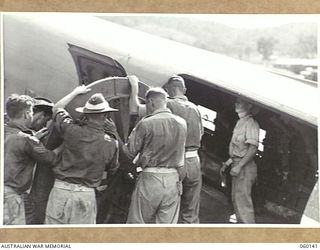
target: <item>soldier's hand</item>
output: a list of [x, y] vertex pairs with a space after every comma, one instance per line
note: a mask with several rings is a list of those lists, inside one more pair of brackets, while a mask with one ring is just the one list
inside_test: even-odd
[[222, 176], [225, 171], [227, 167], [226, 163], [224, 162], [223, 162], [221, 167], [220, 170], [220, 175]]
[[39, 140], [44, 137], [44, 136], [48, 134], [48, 129], [45, 127], [41, 129], [34, 134], [35, 137]]
[[127, 77], [131, 86], [131, 93], [134, 95], [138, 95], [139, 87], [139, 81], [138, 77], [134, 76], [135, 75], [131, 75]]
[[177, 171], [179, 175], [179, 180], [182, 181], [183, 181], [186, 176], [186, 169], [184, 165], [183, 167], [181, 167], [177, 168]]
[[97, 187], [96, 186], [96, 190], [100, 192], [106, 190], [108, 186], [109, 185], [102, 185]]
[[235, 165], [237, 166], [234, 166], [231, 168], [230, 175], [234, 177], [238, 176], [241, 170], [241, 167], [239, 165]]
[[106, 118], [104, 122], [104, 132], [110, 134], [111, 134], [115, 136], [117, 135], [117, 129], [115, 124], [113, 120], [112, 119]]
[[79, 86], [74, 89], [74, 93], [77, 95], [89, 93], [88, 92], [92, 90], [85, 85], [81, 85]]

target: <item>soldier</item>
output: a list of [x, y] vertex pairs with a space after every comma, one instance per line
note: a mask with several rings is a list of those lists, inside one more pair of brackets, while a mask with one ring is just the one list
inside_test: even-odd
[[172, 112], [172, 113], [181, 117], [187, 122], [187, 136], [185, 148], [185, 169], [186, 173], [183, 179], [183, 193], [181, 197], [180, 219], [179, 223], [199, 223], [200, 196], [202, 185], [201, 166], [198, 151], [201, 145], [201, 139], [204, 132], [203, 128], [201, 115], [196, 105], [189, 101], [185, 95], [186, 91], [185, 83], [183, 78], [179, 76], [172, 76], [163, 87], [169, 95], [168, 107]]
[[33, 121], [31, 125], [31, 129], [35, 131], [40, 131], [38, 130], [42, 129], [47, 126], [47, 124], [52, 118], [52, 109], [54, 105], [54, 103], [48, 99], [40, 97], [35, 97], [34, 100], [34, 109], [33, 107], [34, 116]]
[[[196, 105], [189, 101], [185, 95], [186, 90], [184, 80], [181, 76], [172, 76], [163, 87], [169, 95], [167, 106], [171, 111], [172, 113], [181, 117], [187, 122], [187, 135], [185, 149], [185, 162], [183, 182], [183, 193], [181, 197], [181, 205], [179, 223], [199, 223], [200, 193], [201, 193], [202, 181], [200, 161], [198, 154], [198, 150], [201, 145], [201, 138], [204, 132], [200, 113]], [[138, 102], [138, 79], [135, 77], [129, 77], [132, 92], [131, 93], [130, 105], [131, 111], [136, 112], [138, 107], [139, 115], [143, 116], [145, 107]]]
[[230, 174], [232, 177], [232, 201], [236, 215], [237, 222], [255, 224], [254, 209], [251, 196], [251, 190], [257, 176], [257, 167], [254, 161], [254, 158], [258, 148], [259, 138], [259, 125], [253, 118], [250, 112], [253, 105], [239, 98], [238, 98], [235, 104], [235, 110], [239, 117], [240, 118], [235, 126], [229, 147], [229, 151], [230, 159], [222, 164], [221, 172], [226, 170], [224, 169], [231, 164], [231, 169]]
[[16, 94], [9, 96], [6, 102], [6, 111], [9, 119], [5, 127], [4, 156], [4, 213], [4, 225], [13, 224], [17, 225], [26, 224], [25, 210], [23, 197], [25, 192], [30, 189], [32, 181], [34, 167], [36, 162], [52, 165], [57, 161], [57, 153], [47, 150], [39, 140], [46, 134], [42, 131], [35, 133], [29, 129], [33, 120], [33, 100], [31, 97], [24, 95], [14, 95]]
[[130, 135], [128, 143], [123, 146], [124, 152], [132, 159], [138, 156], [137, 164], [143, 171], [139, 175], [134, 192], [133, 192], [128, 216], [127, 223], [167, 223], [165, 224], [177, 223], [179, 214], [180, 197], [182, 188], [179, 178], [181, 179], [181, 169], [184, 165], [184, 150], [186, 138], [186, 122], [181, 118], [172, 114], [166, 105], [167, 101], [167, 94], [162, 88], [152, 88], [146, 94], [146, 101], [147, 115], [136, 126]]
[[[30, 193], [25, 195], [25, 202], [26, 218], [27, 224], [44, 224], [45, 214], [46, 207], [49, 194], [53, 185], [54, 179], [52, 171], [52, 166], [47, 164], [42, 164], [41, 166], [37, 166], [37, 164], [35, 169], [34, 176]], [[49, 100], [41, 97], [37, 97], [33, 99], [35, 101], [33, 110], [34, 114], [34, 118], [31, 127], [32, 130], [37, 131], [46, 128], [48, 123], [52, 120], [52, 110], [54, 103]], [[46, 146], [48, 135], [41, 138], [41, 142]]]
[[83, 107], [75, 108], [87, 118], [80, 123], [75, 123], [66, 111], [60, 108], [66, 106], [73, 98], [79, 94], [86, 93], [91, 90], [83, 86], [79, 86], [55, 105], [53, 109], [55, 124], [59, 133], [64, 140], [61, 155], [61, 160], [54, 166], [53, 170], [55, 177], [54, 185], [50, 193], [46, 211], [46, 224], [96, 224], [96, 207], [95, 188], [99, 187], [106, 172], [111, 175], [118, 169], [118, 146], [117, 141], [105, 133], [103, 125], [108, 112], [113, 112], [118, 110], [111, 108], [101, 93], [93, 94]]

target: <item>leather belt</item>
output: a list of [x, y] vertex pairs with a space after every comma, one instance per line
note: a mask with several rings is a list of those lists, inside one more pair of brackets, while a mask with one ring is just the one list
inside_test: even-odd
[[94, 188], [87, 187], [81, 184], [76, 184], [70, 183], [56, 179], [54, 184], [54, 188], [55, 187], [59, 189], [68, 190], [77, 192], [78, 191], [94, 191]]
[[177, 172], [176, 168], [160, 167], [146, 167], [143, 171], [143, 172], [154, 173], [177, 173]]

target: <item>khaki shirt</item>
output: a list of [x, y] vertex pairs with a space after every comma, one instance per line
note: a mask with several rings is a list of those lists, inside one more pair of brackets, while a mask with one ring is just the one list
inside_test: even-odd
[[230, 157], [239, 157], [241, 158], [245, 156], [248, 150], [250, 144], [258, 147], [259, 139], [259, 124], [253, 119], [251, 115], [246, 115], [238, 120], [234, 129], [230, 144], [229, 145], [229, 153]]
[[[198, 150], [201, 145], [201, 138], [204, 132], [201, 115], [196, 105], [189, 101], [186, 96], [182, 95], [183, 96], [178, 96], [171, 98], [170, 96], [167, 101], [167, 106], [170, 111], [174, 114], [182, 118], [187, 122], [187, 126], [186, 151]], [[144, 117], [146, 114], [146, 109], [143, 105], [143, 107], [139, 107], [139, 112], [138, 110], [139, 117]]]
[[189, 151], [196, 150], [200, 148], [201, 144], [201, 138], [204, 132], [202, 122], [201, 115], [196, 105], [189, 101], [186, 96], [177, 96], [173, 98], [168, 98], [168, 104], [167, 102], [168, 107], [172, 112], [172, 113], [181, 117], [186, 121], [187, 125], [187, 129], [186, 150]]
[[186, 136], [187, 130], [186, 123], [182, 118], [172, 114], [169, 109], [160, 109], [151, 114], [146, 116], [138, 123], [129, 136], [128, 142], [123, 147], [124, 152], [131, 158], [135, 158], [138, 153], [139, 157], [137, 165], [143, 168], [148, 167], [161, 167], [176, 168], [184, 166], [184, 159]]
[[119, 154], [117, 141], [105, 133], [103, 127], [90, 121], [82, 124], [76, 124], [65, 110], [60, 109], [55, 116], [54, 120], [57, 130], [64, 139], [64, 146], [61, 153], [61, 159], [53, 169], [54, 174], [57, 179], [71, 183], [80, 184], [90, 187], [96, 187], [100, 185], [104, 171], [107, 170], [111, 175], [115, 172], [119, 166], [118, 157]]
[[36, 162], [50, 165], [55, 164], [59, 157], [54, 152], [47, 150], [37, 138], [33, 136], [33, 132], [27, 128], [9, 121], [8, 123], [4, 128], [4, 185], [11, 187], [15, 191], [20, 194], [27, 191], [30, 187], [32, 182], [34, 166]]

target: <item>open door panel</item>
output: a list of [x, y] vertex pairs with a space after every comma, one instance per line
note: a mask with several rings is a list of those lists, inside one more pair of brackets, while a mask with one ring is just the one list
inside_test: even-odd
[[[129, 111], [129, 107], [130, 85], [128, 79], [125, 77], [110, 77], [108, 78], [102, 79], [94, 82], [89, 85], [91, 91], [83, 95], [80, 95], [76, 97], [67, 105], [66, 109], [74, 120], [81, 118], [82, 114], [74, 110], [78, 107], [84, 106], [86, 102], [93, 94], [98, 93], [102, 93], [107, 101], [109, 102], [110, 106], [119, 110], [118, 112], [111, 112], [110, 115], [117, 127], [118, 132], [121, 138], [125, 142], [129, 134], [130, 130], [131, 119]], [[58, 138], [58, 134], [54, 131], [54, 127], [49, 128], [50, 134], [48, 139], [47, 148], [52, 149], [56, 148], [61, 143], [61, 139]], [[139, 82], [139, 95], [144, 96], [149, 87], [143, 83]]]
[[[75, 108], [85, 105], [86, 101], [95, 93], [102, 93], [107, 101], [108, 101], [111, 107], [120, 110], [117, 112], [111, 112], [111, 117], [117, 126], [118, 132], [123, 141], [127, 141], [126, 140], [129, 134], [130, 122], [129, 103], [130, 89], [130, 85], [128, 79], [124, 77], [111, 77], [96, 81], [87, 86], [92, 90], [84, 95], [80, 95], [75, 98], [67, 105], [66, 109], [73, 118], [77, 119], [81, 117], [81, 113], [75, 112]], [[141, 83], [139, 83], [142, 90], [146, 91], [149, 88]]]

